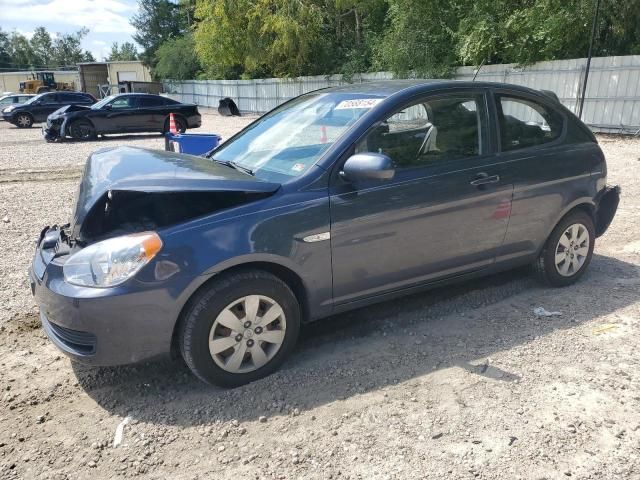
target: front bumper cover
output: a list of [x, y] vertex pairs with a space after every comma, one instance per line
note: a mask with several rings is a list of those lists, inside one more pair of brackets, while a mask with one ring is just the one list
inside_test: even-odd
[[159, 287], [153, 288], [134, 280], [113, 288], [94, 288], [71, 285], [64, 280], [63, 266], [68, 256], [64, 246], [64, 231], [56, 227], [44, 229], [40, 236], [29, 273], [31, 288], [40, 310], [40, 317], [44, 330], [48, 337], [61, 351], [74, 360], [84, 364], [107, 366], [133, 363], [169, 354], [174, 325], [178, 315], [176, 300], [166, 288]]

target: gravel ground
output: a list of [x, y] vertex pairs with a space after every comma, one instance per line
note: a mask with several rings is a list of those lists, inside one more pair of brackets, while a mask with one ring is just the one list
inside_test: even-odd
[[[160, 136], [110, 137], [107, 141], [46, 145], [37, 129], [22, 131], [0, 122], [0, 381], [0, 479], [109, 479], [113, 478], [238, 479], [385, 479], [424, 478], [435, 479], [640, 479], [640, 384], [638, 377], [640, 338], [640, 178], [640, 140], [599, 137], [609, 161], [610, 180], [623, 186], [623, 200], [611, 229], [598, 241], [591, 268], [577, 285], [563, 289], [542, 288], [520, 270], [363, 309], [305, 327], [299, 347], [281, 371], [268, 378], [231, 391], [205, 386], [193, 377], [181, 361], [166, 361], [120, 368], [92, 369], [73, 365], [48, 342], [40, 328], [25, 276], [36, 235], [45, 224], [65, 221], [69, 216], [80, 170], [87, 155], [99, 146], [126, 144], [163, 148]], [[248, 120], [205, 115], [202, 131], [214, 131], [228, 137]], [[563, 315], [539, 319], [532, 312], [539, 305]], [[112, 446], [117, 427], [126, 418], [121, 445]]]

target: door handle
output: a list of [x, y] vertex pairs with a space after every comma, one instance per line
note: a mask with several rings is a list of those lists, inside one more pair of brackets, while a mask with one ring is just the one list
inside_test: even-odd
[[500, 181], [500, 176], [496, 175], [489, 176], [486, 172], [482, 172], [477, 174], [475, 179], [469, 183], [474, 186], [480, 186], [488, 184], [497, 183]]

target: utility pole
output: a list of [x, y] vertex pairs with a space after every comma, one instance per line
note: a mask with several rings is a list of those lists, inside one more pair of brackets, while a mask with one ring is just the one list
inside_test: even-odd
[[592, 51], [597, 27], [597, 23], [601, 0], [596, 0], [596, 6], [594, 14], [592, 29], [589, 47], [586, 67], [585, 74], [582, 91], [578, 112], [578, 117], [582, 120], [582, 115], [589, 73], [592, 56]]

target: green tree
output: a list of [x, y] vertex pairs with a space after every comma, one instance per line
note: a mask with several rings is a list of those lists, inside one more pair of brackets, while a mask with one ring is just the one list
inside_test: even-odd
[[200, 65], [195, 50], [195, 44], [192, 35], [187, 35], [180, 37], [165, 41], [158, 49], [155, 56], [155, 60], [156, 64], [155, 71], [156, 76], [161, 79], [166, 79], [183, 80], [196, 78], [200, 70]]
[[457, 0], [442, 1], [438, 2], [418, 0], [389, 0], [388, 25], [374, 49], [374, 69], [391, 70], [402, 76], [414, 73], [420, 76], [442, 77], [450, 76], [457, 59], [455, 45], [456, 33], [459, 22], [460, 6]]
[[195, 32], [196, 49], [202, 64], [210, 75], [223, 78], [240, 75], [246, 77], [273, 76], [289, 76], [318, 73], [322, 73], [324, 69], [322, 52], [328, 50], [331, 39], [324, 37], [325, 13], [315, 2], [300, 0], [197, 0], [196, 16], [198, 20]]
[[132, 18], [131, 23], [136, 29], [133, 39], [141, 46], [143, 50], [140, 57], [147, 66], [155, 67], [156, 58], [155, 54], [159, 47], [167, 40], [179, 37], [186, 33], [187, 25], [185, 11], [182, 7], [167, 0], [139, 0], [138, 5], [139, 13]]
[[89, 51], [83, 50], [81, 44], [82, 40], [89, 32], [88, 28], [83, 28], [76, 32], [64, 34], [59, 33], [53, 41], [52, 48], [51, 64], [48, 68], [55, 68], [68, 67], [83, 62], [95, 62], [95, 59]]
[[37, 68], [35, 67], [39, 66], [35, 64], [33, 51], [29, 42], [25, 36], [14, 31], [9, 34], [8, 48], [11, 59], [11, 67], [17, 70]]
[[133, 43], [129, 42], [123, 42], [121, 45], [117, 42], [113, 42], [109, 55], [104, 59], [107, 61], [129, 61], [138, 60], [138, 53], [136, 47]]
[[51, 36], [45, 27], [40, 26], [35, 29], [34, 33], [29, 42], [33, 56], [33, 60], [36, 65], [47, 66], [50, 64], [53, 52], [53, 45]]
[[11, 56], [9, 36], [7, 32], [4, 32], [0, 27], [0, 68], [5, 69], [9, 69], [13, 68], [11, 64], [12, 60]]

